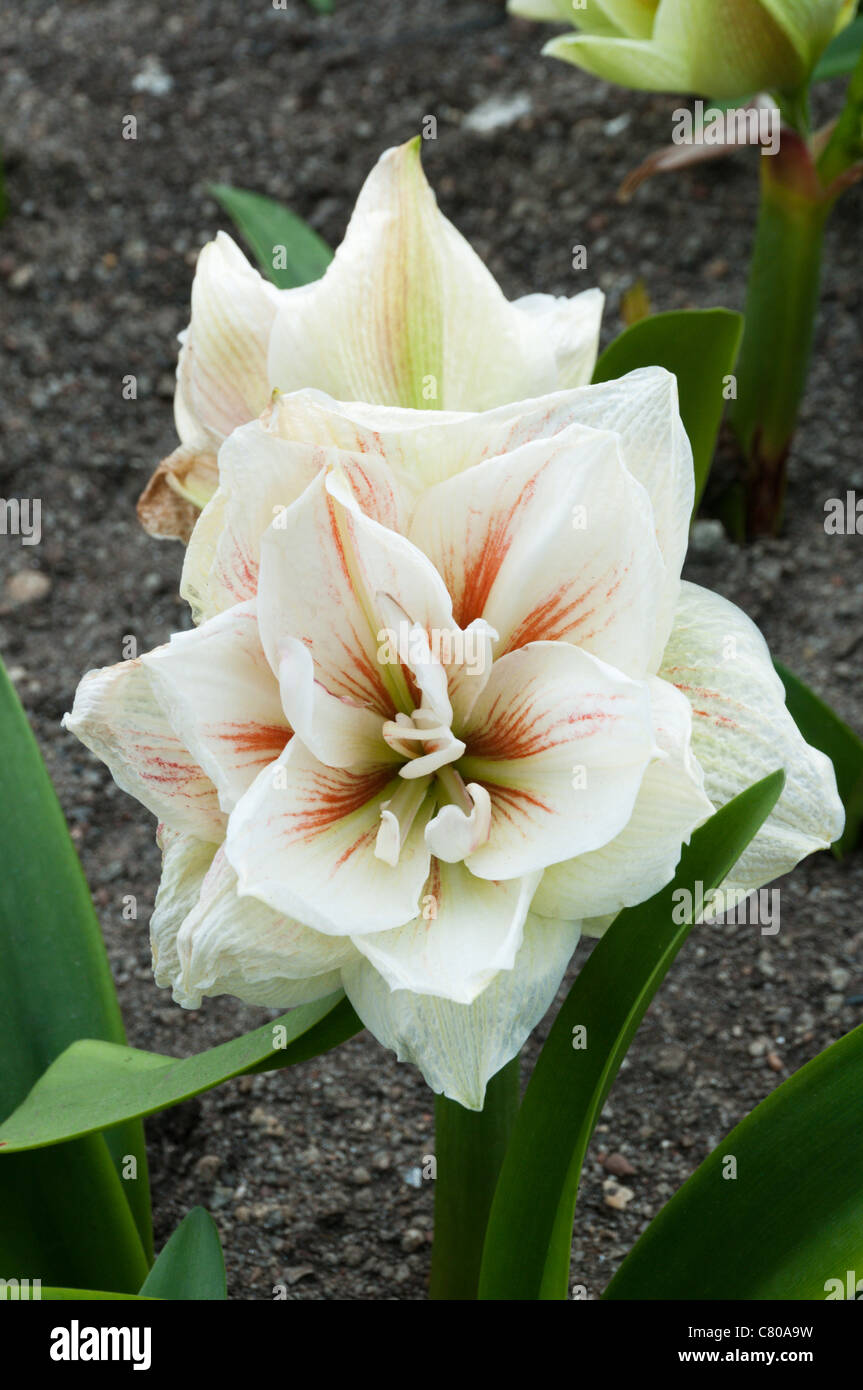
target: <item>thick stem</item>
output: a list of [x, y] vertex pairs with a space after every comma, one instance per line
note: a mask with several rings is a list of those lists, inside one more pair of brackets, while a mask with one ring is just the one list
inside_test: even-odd
[[784, 128], [780, 154], [761, 157], [761, 203], [746, 300], [744, 334], [737, 369], [738, 394], [729, 414], [744, 457], [748, 529], [750, 534], [776, 533], [781, 525], [787, 459], [806, 382], [818, 304], [823, 228], [833, 202], [825, 197], [805, 142], [793, 132]]
[[435, 1224], [429, 1297], [438, 1300], [474, 1300], [477, 1296], [478, 1279], [489, 1212], [503, 1158], [519, 1105], [519, 1060], [517, 1056], [492, 1078], [487, 1088], [483, 1111], [471, 1111], [444, 1097], [436, 1097], [436, 1139]]

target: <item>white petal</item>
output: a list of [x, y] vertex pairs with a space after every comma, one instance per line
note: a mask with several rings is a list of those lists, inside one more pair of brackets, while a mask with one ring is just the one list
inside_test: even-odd
[[219, 451], [219, 488], [195, 527], [186, 555], [181, 591], [199, 621], [256, 595], [262, 538], [269, 525], [278, 529], [286, 511], [322, 469], [338, 463], [363, 511], [387, 527], [401, 529], [401, 504], [397, 480], [379, 456], [343, 452], [281, 436], [282, 417], [275, 410], [235, 431]]
[[475, 878], [463, 864], [444, 864], [432, 859], [430, 876], [423, 889], [422, 912], [411, 922], [392, 931], [367, 934], [354, 938], [355, 947], [371, 962], [393, 990], [408, 990], [469, 1005], [490, 983], [499, 970], [512, 970], [523, 938], [523, 929], [532, 897], [540, 877], [536, 874], [504, 883], [492, 883]]
[[215, 787], [175, 732], [151, 685], [141, 657], [87, 673], [77, 689], [72, 712], [64, 717], [63, 724], [106, 764], [118, 786], [149, 809], [169, 827], [218, 844], [223, 839], [225, 818], [220, 808]]
[[202, 885], [217, 850], [213, 843], [200, 840], [193, 836], [169, 830], [165, 825], [159, 825], [157, 842], [162, 852], [162, 873], [150, 922], [150, 936], [155, 983], [161, 987], [171, 987], [179, 974], [180, 966], [177, 950], [177, 935], [183, 922], [198, 902]]
[[514, 301], [513, 308], [525, 317], [525, 326], [532, 333], [540, 333], [555, 357], [554, 379], [547, 383], [546, 390], [553, 391], [589, 385], [596, 362], [604, 300], [604, 294], [595, 287], [571, 298], [534, 293]]
[[619, 834], [630, 819], [646, 767], [656, 754], [648, 683], [633, 681], [583, 651], [564, 643], [534, 643], [497, 661], [462, 733], [469, 748], [458, 769], [466, 780], [482, 783], [491, 795], [492, 819], [489, 840], [466, 861], [473, 872], [484, 878], [507, 879], [600, 847]]
[[405, 989], [392, 990], [368, 961], [346, 967], [342, 977], [349, 999], [367, 1027], [384, 1046], [395, 1052], [400, 1060], [417, 1064], [429, 1086], [471, 1110], [482, 1110], [488, 1080], [516, 1055], [551, 1004], [579, 939], [579, 924], [553, 922], [530, 915], [525, 924], [523, 941], [512, 970], [502, 970], [471, 1004], [462, 1004]]
[[426, 828], [426, 842], [431, 853], [446, 864], [455, 864], [467, 858], [489, 839], [491, 828], [492, 806], [488, 791], [480, 784], [472, 782], [467, 784], [465, 791], [470, 810], [452, 803], [442, 806]]
[[220, 444], [237, 426], [260, 415], [271, 394], [267, 377], [267, 355], [271, 328], [280, 298], [279, 291], [254, 270], [229, 236], [222, 232], [200, 252], [193, 285], [191, 322], [184, 339], [178, 367], [175, 418], [180, 439], [184, 445]]
[[805, 742], [785, 705], [784, 690], [760, 631], [740, 609], [717, 594], [684, 582], [677, 617], [659, 674], [685, 693], [693, 709], [693, 750], [705, 773], [705, 790], [716, 806], [722, 806], [741, 791], [778, 768], [785, 768], [786, 784], [779, 802], [726, 881], [726, 887], [758, 888], [794, 867], [807, 854], [830, 845], [841, 833], [844, 817], [831, 760]]
[[188, 1008], [199, 1008], [203, 996], [232, 995], [250, 1004], [281, 1008], [321, 997], [340, 987], [340, 969], [357, 955], [349, 941], [326, 936], [272, 911], [254, 898], [237, 896], [237, 879], [221, 848], [202, 882], [199, 897], [181, 925], [176, 942], [178, 969], [171, 982], [176, 1002]]
[[301, 294], [285, 299], [273, 331], [268, 370], [273, 384], [285, 392], [312, 385], [344, 399], [364, 400], [390, 406], [479, 410], [556, 389], [560, 375], [579, 370], [586, 381], [593, 367], [586, 347], [573, 348], [580, 333], [574, 322], [581, 315], [586, 321], [585, 340], [593, 333], [598, 309], [596, 294], [572, 305], [571, 318], [559, 310], [551, 327], [543, 318], [508, 304], [490, 273], [454, 227], [441, 215], [422, 171], [417, 140], [384, 153], [361, 190], [346, 236], [324, 278]]
[[[586, 919], [617, 913], [620, 909], [645, 901], [673, 878], [683, 845], [688, 842], [694, 829], [712, 813], [713, 807], [703, 789], [703, 773], [691, 751], [692, 710], [684, 697], [665, 681], [654, 678], [650, 682], [652, 717], [657, 743], [664, 756], [651, 763], [646, 772], [629, 822], [621, 833], [604, 847], [547, 868], [533, 904], [534, 910], [546, 916], [568, 918], [579, 915]], [[582, 794], [591, 796], [587, 786]]]
[[255, 896], [278, 912], [333, 935], [356, 934], [399, 926], [417, 916], [430, 858], [422, 836], [434, 802], [421, 809], [403, 845], [395, 868], [374, 854], [383, 803], [391, 799], [403, 783], [391, 767], [357, 774], [324, 766], [295, 738], [275, 766], [264, 771], [239, 803], [229, 821], [226, 845], [230, 862], [238, 875], [240, 893]]
[[692, 450], [680, 416], [676, 376], [659, 366], [636, 369], [623, 377], [568, 394], [565, 399], [570, 422], [615, 432], [619, 437], [620, 453], [627, 468], [648, 492], [653, 508], [656, 539], [665, 564], [665, 579], [660, 607], [652, 669], [656, 669], [671, 627], [678, 596], [680, 575], [688, 545], [690, 520], [694, 501], [694, 474]]
[[222, 809], [229, 813], [263, 768], [276, 760], [292, 734], [280, 700], [279, 687], [261, 647], [254, 601], [240, 604], [194, 630], [174, 634], [170, 643], [141, 658], [173, 728], [217, 788]]
[[389, 660], [379, 595], [385, 595], [426, 631], [453, 627], [449, 595], [430, 562], [410, 542], [362, 514], [340, 475], [321, 474], [286, 512], [281, 528], [271, 527], [262, 540], [258, 608], [262, 641], [274, 670], [278, 670], [280, 645], [285, 636], [303, 641], [314, 658], [316, 679], [332, 694], [390, 715], [396, 700], [410, 714], [412, 706], [401, 664]]
[[579, 646], [638, 678], [647, 672], [655, 645], [655, 635], [666, 572], [654, 533], [654, 518], [648, 494], [622, 463], [616, 435], [574, 425], [551, 441], [537, 441], [474, 467], [428, 492], [411, 528], [411, 539], [431, 558], [448, 586], [456, 619], [462, 627], [482, 617], [498, 632], [497, 655], [535, 641], [563, 640]]
[[297, 735], [319, 761], [329, 766], [350, 768], [357, 772], [402, 761], [383, 740], [381, 716], [329, 693], [315, 677], [313, 660], [308, 648], [297, 639], [287, 638], [282, 641], [279, 674], [283, 708]]

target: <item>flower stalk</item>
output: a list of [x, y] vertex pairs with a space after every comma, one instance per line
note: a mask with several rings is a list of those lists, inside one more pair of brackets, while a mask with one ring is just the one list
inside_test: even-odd
[[761, 201], [745, 307], [745, 326], [737, 372], [738, 394], [731, 410], [731, 422], [743, 454], [748, 534], [776, 534], [781, 526], [788, 456], [805, 387], [818, 308], [823, 231], [832, 203], [821, 186], [807, 142], [795, 132], [784, 128], [780, 153], [761, 159]]
[[519, 1106], [519, 1059], [517, 1055], [488, 1082], [483, 1110], [474, 1112], [443, 1096], [435, 1096], [436, 1143], [435, 1224], [429, 1297], [436, 1300], [475, 1300], [489, 1212], [503, 1159]]

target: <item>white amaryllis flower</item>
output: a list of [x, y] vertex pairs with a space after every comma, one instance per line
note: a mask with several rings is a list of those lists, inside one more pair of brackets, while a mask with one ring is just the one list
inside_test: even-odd
[[534, 19], [572, 22], [580, 32], [551, 39], [542, 51], [574, 64], [602, 78], [629, 88], [700, 94], [730, 100], [763, 91], [793, 94], [805, 84], [828, 42], [854, 15], [857, 0], [586, 0], [575, 6], [568, 0], [509, 0], [509, 11]]
[[419, 138], [384, 153], [362, 187], [344, 240], [323, 277], [312, 285], [281, 291], [258, 275], [229, 236], [221, 232], [200, 254], [193, 286], [191, 323], [183, 336], [177, 372], [175, 418], [181, 445], [159, 467], [139, 503], [139, 516], [152, 534], [186, 538], [200, 508], [210, 499], [218, 480], [216, 454], [232, 430], [261, 414], [275, 390], [288, 393], [305, 387], [318, 388], [338, 398], [411, 408], [478, 411], [590, 382], [596, 358], [604, 295], [596, 288], [569, 298], [535, 293], [510, 303], [470, 245], [441, 213], [421, 168]]
[[732, 873], [732, 886], [757, 887], [836, 838], [844, 820], [830, 761], [805, 743], [789, 715], [762, 636], [737, 607], [680, 579], [693, 491], [691, 453], [678, 415], [675, 378], [659, 368], [478, 415], [343, 406], [314, 391], [279, 398], [265, 417], [235, 432], [220, 453], [220, 489], [204, 510], [187, 554], [185, 586], [201, 624], [140, 659], [89, 673], [66, 723], [159, 818], [165, 866], [151, 927], [156, 977], [186, 1007], [226, 992], [258, 1005], [286, 1006], [323, 995], [342, 984], [361, 1018], [381, 1042], [420, 1067], [429, 1085], [471, 1108], [481, 1108], [487, 1079], [512, 1057], [549, 1006], [582, 931], [651, 895], [672, 877], [683, 843], [716, 806], [779, 765], [787, 771], [785, 794]]

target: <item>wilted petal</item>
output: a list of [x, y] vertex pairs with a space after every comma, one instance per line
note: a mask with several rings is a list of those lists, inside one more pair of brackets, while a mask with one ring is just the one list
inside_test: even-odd
[[705, 791], [718, 807], [781, 766], [786, 771], [785, 789], [775, 808], [737, 863], [725, 885], [748, 889], [759, 887], [793, 868], [805, 855], [828, 846], [840, 835], [845, 820], [830, 759], [804, 741], [785, 705], [784, 690], [760, 631], [740, 609], [717, 594], [684, 582], [676, 619], [660, 674], [685, 694], [693, 709], [693, 750], [705, 774]]
[[490, 839], [466, 861], [471, 870], [484, 878], [508, 879], [601, 847], [620, 833], [630, 819], [646, 767], [656, 754], [648, 684], [632, 680], [583, 651], [563, 643], [534, 643], [495, 662], [488, 684], [477, 701], [463, 734], [468, 751], [458, 765], [464, 779], [483, 784], [492, 798]]
[[142, 657], [88, 673], [82, 680], [76, 692], [73, 708], [62, 723], [107, 765], [119, 787], [138, 800], [170, 828], [218, 843], [223, 838], [225, 818], [219, 807], [216, 788], [174, 730], [151, 685]]
[[172, 727], [217, 788], [222, 809], [229, 813], [263, 768], [277, 759], [292, 734], [280, 700], [279, 688], [261, 647], [254, 601], [238, 605], [196, 629], [174, 634], [170, 643], [141, 658]]
[[349, 935], [391, 928], [412, 920], [420, 910], [421, 891], [429, 872], [430, 857], [424, 842], [424, 830], [434, 802], [422, 806], [403, 842], [395, 867], [375, 854], [383, 803], [393, 798], [404, 782], [391, 767], [359, 773], [324, 766], [295, 738], [275, 765], [262, 773], [231, 815], [226, 844], [228, 857], [238, 876], [240, 893], [254, 896], [285, 916], [295, 918], [326, 934]]
[[[686, 698], [665, 681], [654, 678], [649, 681], [653, 724], [658, 746], [664, 756], [652, 762], [645, 773], [631, 817], [622, 833], [601, 848], [547, 868], [532, 905], [535, 911], [551, 917], [570, 918], [580, 914], [586, 919], [617, 913], [620, 909], [645, 901], [673, 878], [683, 845], [688, 842], [694, 829], [711, 814], [713, 807], [703, 789], [703, 773], [691, 750], [692, 711]], [[589, 781], [582, 794], [590, 799]]]
[[502, 970], [470, 1005], [404, 989], [392, 991], [380, 973], [367, 960], [345, 967], [342, 980], [349, 999], [366, 1026], [382, 1044], [396, 1053], [400, 1061], [414, 1062], [430, 1087], [471, 1110], [482, 1110], [488, 1080], [516, 1055], [550, 1006], [579, 939], [579, 924], [554, 922], [530, 915], [525, 923], [524, 937], [512, 970]]
[[157, 538], [175, 538], [188, 543], [202, 507], [210, 500], [218, 484], [218, 469], [215, 451], [201, 450], [195, 447], [181, 446], [160, 463], [138, 501], [137, 512], [144, 529]]

